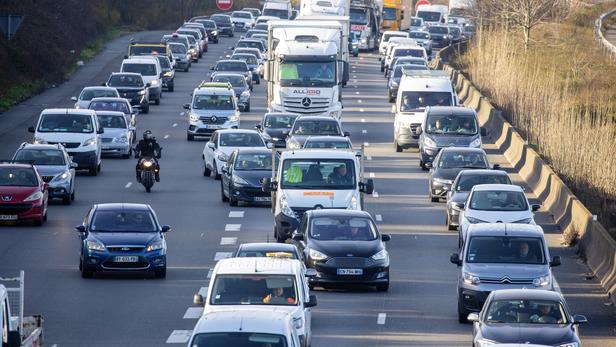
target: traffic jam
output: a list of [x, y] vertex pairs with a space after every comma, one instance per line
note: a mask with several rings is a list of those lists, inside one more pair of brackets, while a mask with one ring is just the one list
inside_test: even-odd
[[[367, 172], [369, 144], [348, 129], [348, 97], [356, 93], [354, 65], [369, 54], [378, 56], [386, 108], [391, 109], [389, 154], [418, 152], [418, 166], [429, 179], [423, 199], [446, 211], [442, 226], [458, 239], [449, 259], [457, 274], [457, 287], [448, 291], [457, 298], [457, 321], [476, 347], [532, 345], [567, 347], [582, 346], [577, 328], [588, 320], [570, 309], [551, 270], [562, 264], [560, 256], [552, 256], [542, 228], [534, 219], [540, 208], [481, 147], [485, 133], [474, 109], [462, 106], [447, 73], [432, 68], [430, 63], [441, 48], [474, 38], [474, 23], [444, 5], [422, 4], [403, 30], [401, 0], [302, 0], [299, 9], [286, 0], [267, 0], [261, 8], [248, 8], [192, 18], [155, 41], [131, 39], [123, 59], [100, 85], [88, 85], [72, 98], [73, 108], [44, 108], [35, 124], [27, 124], [32, 139], [16, 147], [13, 158], [0, 163], [0, 219], [2, 226], [33, 225], [45, 229], [57, 206], [79, 203], [82, 176], [104, 176], [106, 160], [125, 163], [133, 176], [127, 186], [140, 187], [141, 200], [90, 201], [92, 195], [82, 194], [90, 202], [86, 214], [72, 216], [79, 242], [78, 260], [71, 269], [87, 281], [119, 273], [164, 279], [175, 271], [166, 258], [175, 251], [167, 243], [178, 232], [146, 201], [156, 198], [161, 181], [177, 179], [165, 159], [178, 154], [165, 148], [148, 123], [148, 114], [164, 104], [171, 93], [184, 93], [179, 83], [197, 67], [206, 65], [209, 73], [188, 91], [185, 103], [180, 105], [186, 142], [203, 148], [190, 154], [199, 161], [200, 171], [190, 173], [215, 184], [208, 192], [233, 213], [237, 207], [266, 210], [270, 232], [258, 242], [236, 244], [238, 238], [230, 238], [235, 251], [215, 253], [218, 261], [189, 298], [198, 321], [191, 330], [174, 330], [166, 341], [191, 347], [229, 346], [264, 347], [319, 346], [317, 323], [333, 297], [345, 298], [346, 293], [386, 294], [397, 285], [389, 270], [398, 267], [388, 251], [399, 235], [381, 232], [381, 215], [373, 214], [370, 199], [378, 197], [379, 181]], [[24, 295], [10, 295], [23, 289], [24, 276], [0, 279], [2, 347], [42, 345], [43, 318], [23, 315]], [[215, 58], [207, 52], [218, 45], [232, 45], [226, 55]], [[411, 337], [401, 345], [416, 345]], [[327, 292], [329, 301], [317, 300]], [[242, 120], [255, 115], [259, 121]]]

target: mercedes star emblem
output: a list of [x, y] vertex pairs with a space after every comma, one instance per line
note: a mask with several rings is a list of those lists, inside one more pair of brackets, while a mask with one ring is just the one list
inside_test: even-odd
[[312, 102], [310, 98], [306, 97], [304, 97], [301, 101], [302, 106], [306, 108], [310, 107], [310, 106]]

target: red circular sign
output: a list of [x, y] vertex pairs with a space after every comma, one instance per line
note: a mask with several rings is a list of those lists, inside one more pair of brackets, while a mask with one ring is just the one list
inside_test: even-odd
[[415, 13], [417, 13], [418, 7], [421, 5], [430, 5], [430, 2], [427, 0], [421, 0], [417, 1], [417, 2], [415, 6]]
[[219, 10], [226, 11], [232, 8], [233, 4], [233, 0], [216, 0], [216, 4]]

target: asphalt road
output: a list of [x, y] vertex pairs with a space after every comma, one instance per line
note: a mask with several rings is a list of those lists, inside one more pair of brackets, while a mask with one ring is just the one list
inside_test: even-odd
[[[160, 106], [152, 106], [150, 114], [138, 116], [138, 132], [151, 128], [163, 147], [161, 182], [148, 195], [134, 180], [134, 160], [104, 159], [101, 176], [78, 176], [76, 202], [70, 206], [53, 205], [49, 213], [49, 220], [44, 227], [16, 226], [0, 227], [0, 276], [11, 276], [26, 270], [26, 313], [45, 315], [45, 346], [164, 346], [172, 342], [184, 342], [201, 311], [192, 307], [192, 296], [208, 284], [208, 273], [218, 258], [228, 256], [236, 243], [272, 240], [273, 218], [269, 208], [243, 206], [232, 208], [220, 201], [219, 182], [202, 176], [200, 157], [205, 141], [186, 142], [187, 121], [182, 108], [194, 87], [209, 74], [209, 66], [226, 54], [236, 39], [223, 38], [187, 73], [177, 72], [174, 93], [165, 93]], [[366, 173], [374, 176], [377, 193], [367, 198], [366, 209], [375, 216], [382, 232], [394, 235], [387, 246], [391, 257], [391, 287], [388, 293], [378, 293], [370, 288], [353, 288], [347, 291], [315, 291], [319, 304], [313, 311], [313, 346], [469, 346], [471, 339], [471, 326], [458, 324], [456, 312], [456, 267], [449, 263], [449, 254], [457, 250], [457, 234], [446, 230], [444, 203], [430, 203], [427, 197], [427, 174], [419, 169], [417, 153], [410, 151], [395, 153], [392, 144], [392, 117], [376, 55], [367, 53], [352, 61], [351, 81], [344, 91], [344, 126], [357, 146], [365, 142], [367, 152]], [[129, 202], [148, 203], [156, 210], [161, 222], [174, 228], [168, 235], [168, 272], [166, 280], [135, 274], [97, 276], [93, 279], [82, 279], [78, 271], [79, 239], [73, 227], [80, 223], [90, 206], [104, 202]], [[102, 53], [79, 70], [68, 82], [31, 99], [0, 116], [0, 158], [9, 158], [21, 141], [32, 140], [26, 128], [35, 122], [42, 107], [71, 107], [70, 96], [75, 95], [85, 86], [98, 84], [119, 67], [129, 38], [123, 37], [110, 43]], [[613, 308], [605, 305], [606, 297], [595, 279], [585, 280], [586, 267], [576, 259], [573, 250], [560, 248], [557, 228], [547, 225], [553, 254], [563, 254], [563, 266], [555, 270], [558, 280], [574, 312], [587, 315], [590, 323], [581, 329], [585, 346], [616, 346], [613, 328], [616, 321]], [[250, 113], [242, 113], [241, 128], [252, 128], [265, 111], [265, 84], [255, 85]], [[161, 31], [136, 34], [140, 38], [159, 39]], [[505, 164], [502, 157], [491, 151], [491, 161]], [[539, 218], [549, 224], [551, 219], [542, 212]]]

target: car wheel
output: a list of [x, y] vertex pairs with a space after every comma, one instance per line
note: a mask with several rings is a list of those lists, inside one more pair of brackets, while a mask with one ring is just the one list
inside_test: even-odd
[[89, 175], [92, 176], [97, 176], [98, 174], [98, 166], [96, 166], [94, 167], [89, 169]]
[[385, 72], [383, 71], [385, 70], [383, 64], [380, 69], [381, 72]]
[[216, 180], [220, 180], [221, 178], [221, 176], [219, 172], [218, 174], [217, 168], [217, 164], [215, 160], [213, 163], [213, 165], [214, 179]]
[[223, 188], [223, 184], [221, 180], [220, 191], [221, 189], [221, 201], [224, 202], [228, 202], [229, 200], [229, 199], [225, 194]]
[[208, 177], [211, 175], [211, 171], [207, 166], [207, 165], [204, 160], [203, 164], [204, 168], [203, 169], [203, 176]]
[[75, 192], [74, 189], [70, 196], [71, 200], [73, 200], [74, 202], [75, 198]]
[[395, 97], [394, 97], [390, 94], [389, 93], [389, 97], [388, 99], [390, 103], [393, 103], [395, 101]]
[[187, 141], [194, 141], [194, 135], [190, 134], [187, 133]]
[[260, 79], [257, 79], [256, 82], [257, 85], [261, 84], [260, 83]]
[[189, 72], [189, 66], [187, 66], [184, 70], [184, 72]]
[[155, 105], [160, 105], [160, 101], [161, 97], [159, 96], [155, 101]]
[[250, 112], [250, 104], [247, 104], [244, 110], [246, 112]]
[[459, 323], [464, 324], [468, 323], [468, 314], [466, 314], [458, 312], [458, 319]]
[[429, 194], [430, 201], [434, 203], [435, 202], [439, 202], [439, 197], [435, 197], [432, 195], [431, 188]]
[[102, 163], [100, 163], [98, 164], [96, 169], [98, 174], [100, 174], [102, 169]]
[[147, 105], [148, 106], [143, 107], [142, 109], [144, 114], [148, 114], [149, 112], [149, 101]]
[[388, 283], [379, 285], [376, 286], [377, 291], [382, 292], [387, 292], [389, 288], [389, 281]]
[[155, 270], [154, 272], [154, 276], [157, 278], [161, 278], [159, 279], [166, 278], [166, 273], [167, 268], [165, 266], [164, 268], [160, 270]]
[[239, 204], [238, 200], [236, 199], [230, 194], [229, 199], [229, 203], [231, 207], [237, 207]]
[[168, 92], [173, 92], [174, 90], [174, 86], [172, 83], [168, 88]]
[[286, 237], [279, 235], [279, 234], [276, 227], [274, 227], [274, 236], [278, 243], [285, 243], [286, 239]]
[[403, 149], [397, 142], [397, 140], [394, 140], [394, 147], [396, 152], [398, 152], [398, 153], [403, 151]]
[[81, 275], [82, 278], [92, 278], [93, 276], [93, 272], [91, 271], [87, 271], [84, 266], [83, 263], [80, 263], [80, 267]]
[[62, 198], [62, 204], [66, 205], [70, 205], [72, 200], [70, 194], [67, 194], [66, 196]]
[[424, 162], [422, 162], [424, 161], [420, 159], [420, 163], [419, 163], [421, 168], [423, 171], [427, 171], [427, 168]]
[[234, 37], [234, 34], [232, 33], [228, 36], [230, 37]]

